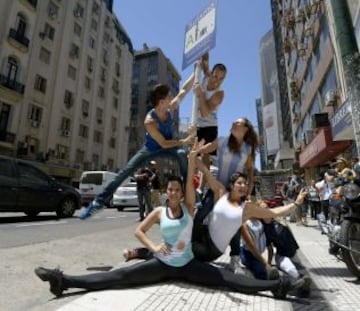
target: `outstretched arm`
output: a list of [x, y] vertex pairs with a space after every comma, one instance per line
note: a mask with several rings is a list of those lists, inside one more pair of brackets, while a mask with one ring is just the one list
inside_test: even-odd
[[299, 207], [303, 204], [304, 199], [308, 193], [306, 190], [302, 190], [299, 194], [295, 202], [291, 203], [287, 205], [274, 208], [271, 209], [258, 207], [255, 203], [249, 202], [246, 203], [243, 213], [243, 224], [247, 220], [253, 218], [265, 219], [270, 218], [275, 218], [280, 216], [284, 216], [288, 214], [292, 211]]
[[216, 179], [211, 173], [209, 169], [206, 166], [201, 160], [197, 158], [196, 160], [196, 164], [199, 169], [203, 174], [203, 175], [206, 179], [209, 185], [209, 186], [214, 193], [215, 197], [215, 202], [224, 194], [226, 193], [226, 189], [224, 185], [217, 180]]
[[186, 185], [185, 196], [184, 202], [188, 209], [191, 215], [194, 215], [194, 208], [196, 200], [194, 181], [194, 177], [196, 166], [196, 159], [199, 152], [199, 149], [203, 146], [205, 141], [203, 140], [202, 139], [199, 143], [195, 137], [195, 142], [192, 148], [189, 153], [188, 160], [188, 168]]
[[192, 87], [194, 82], [194, 73], [192, 73], [188, 79], [185, 82], [179, 92], [172, 100], [169, 105], [169, 108], [171, 111], [172, 112], [177, 109], [179, 105], [182, 100]]

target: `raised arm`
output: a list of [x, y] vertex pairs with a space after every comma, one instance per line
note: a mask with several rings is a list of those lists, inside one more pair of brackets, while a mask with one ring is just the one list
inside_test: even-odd
[[193, 146], [189, 153], [188, 160], [188, 168], [186, 185], [184, 202], [188, 209], [191, 215], [194, 215], [194, 209], [196, 201], [196, 198], [194, 182], [194, 177], [196, 166], [196, 159], [199, 152], [199, 150], [204, 144], [204, 140], [198, 142], [196, 138]]
[[169, 108], [171, 111], [172, 112], [177, 109], [180, 103], [185, 96], [192, 88], [194, 81], [194, 73], [192, 73], [188, 79], [185, 82], [179, 92], [172, 100], [169, 105]]
[[227, 192], [225, 186], [214, 177], [206, 166], [201, 160], [197, 158], [196, 160], [196, 164], [198, 168], [203, 174], [206, 179], [209, 186], [214, 193], [215, 197], [215, 202], [224, 194]]

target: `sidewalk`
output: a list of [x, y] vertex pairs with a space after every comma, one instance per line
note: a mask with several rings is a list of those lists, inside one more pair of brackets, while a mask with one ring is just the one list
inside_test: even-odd
[[[258, 295], [249, 295], [223, 290], [200, 287], [179, 282], [153, 286], [149, 286], [126, 290], [112, 290], [87, 293], [58, 309], [60, 311], [123, 311], [144, 310], [148, 311], [169, 310], [173, 311], [180, 310], [261, 310], [275, 311], [280, 310], [338, 310], [342, 311], [359, 310], [360, 306], [360, 299], [359, 282], [348, 272], [344, 263], [340, 262], [334, 257], [328, 254], [328, 244], [327, 237], [320, 234], [315, 221], [310, 221], [308, 227], [298, 226], [289, 224], [296, 237], [300, 246], [296, 260], [313, 279], [311, 298], [303, 299], [291, 296], [285, 301], [273, 299], [271, 292], [265, 292]], [[229, 257], [226, 253], [217, 262], [224, 264], [229, 261]]]

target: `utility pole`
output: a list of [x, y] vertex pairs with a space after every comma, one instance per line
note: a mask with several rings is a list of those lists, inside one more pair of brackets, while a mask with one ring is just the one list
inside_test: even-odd
[[348, 4], [346, 0], [326, 0], [325, 2], [329, 23], [333, 31], [333, 35], [332, 39], [335, 50], [335, 54], [339, 63], [340, 67], [343, 71], [344, 100], [346, 99], [350, 102], [352, 113], [352, 121], [354, 132], [354, 137], [356, 145], [357, 155], [360, 156], [360, 63], [359, 48], [357, 44], [354, 28], [349, 9]]

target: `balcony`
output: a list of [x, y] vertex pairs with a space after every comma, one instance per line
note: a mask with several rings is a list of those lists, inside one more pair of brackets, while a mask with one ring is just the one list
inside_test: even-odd
[[3, 142], [13, 144], [15, 141], [16, 135], [13, 133], [8, 132], [4, 131], [0, 131], [0, 142]]
[[7, 76], [0, 74], [0, 85], [12, 90], [18, 93], [23, 94], [24, 94], [25, 85], [18, 82], [13, 79], [11, 79]]
[[32, 11], [36, 11], [37, 4], [38, 0], [20, 0], [21, 3], [30, 10]]
[[27, 52], [28, 50], [29, 43], [29, 39], [23, 34], [19, 32], [15, 29], [14, 28], [10, 28], [9, 34], [8, 38], [10, 43], [17, 48], [24, 52]]

